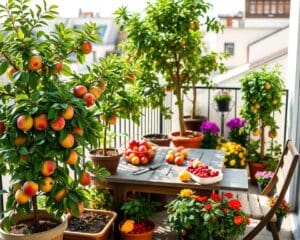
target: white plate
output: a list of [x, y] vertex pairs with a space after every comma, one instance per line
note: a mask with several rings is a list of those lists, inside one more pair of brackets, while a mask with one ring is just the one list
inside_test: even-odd
[[223, 172], [222, 174], [221, 170], [217, 170], [219, 173], [219, 175], [215, 177], [206, 177], [208, 178], [199, 177], [190, 172], [189, 172], [191, 176], [192, 179], [196, 182], [202, 184], [213, 184], [219, 182], [223, 179]]

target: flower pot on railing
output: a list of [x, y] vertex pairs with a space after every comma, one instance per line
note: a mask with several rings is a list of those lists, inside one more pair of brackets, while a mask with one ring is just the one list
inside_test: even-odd
[[230, 110], [229, 109], [230, 101], [224, 100], [219, 100], [221, 101], [216, 101], [217, 105], [217, 107], [218, 111], [222, 112], [226, 112]]

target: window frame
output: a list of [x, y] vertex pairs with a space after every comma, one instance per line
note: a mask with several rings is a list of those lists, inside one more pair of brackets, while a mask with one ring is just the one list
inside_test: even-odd
[[[290, 0], [246, 0], [246, 18], [289, 18], [290, 12]], [[276, 13], [271, 13], [273, 8], [272, 7], [272, 3], [275, 3], [276, 9]], [[282, 7], [283, 13], [279, 13], [279, 4], [283, 6]], [[255, 10], [253, 14], [253, 5]], [[258, 11], [259, 9], [261, 13], [257, 13]], [[268, 8], [268, 11], [265, 10]]]

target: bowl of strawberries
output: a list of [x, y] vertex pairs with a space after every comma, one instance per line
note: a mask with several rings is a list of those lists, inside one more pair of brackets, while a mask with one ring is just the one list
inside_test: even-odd
[[199, 161], [195, 161], [194, 163], [187, 167], [187, 170], [190, 174], [192, 179], [196, 182], [202, 184], [213, 184], [219, 182], [223, 179], [223, 174], [221, 170], [212, 168], [205, 164]]
[[145, 165], [151, 162], [153, 158], [154, 158], [157, 151], [158, 146], [146, 140], [139, 140], [141, 141], [136, 140], [133, 140], [129, 141], [124, 151], [123, 152], [123, 156], [127, 162], [132, 164], [135, 165]]

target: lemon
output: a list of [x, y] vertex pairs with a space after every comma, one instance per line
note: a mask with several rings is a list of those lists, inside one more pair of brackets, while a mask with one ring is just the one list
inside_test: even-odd
[[255, 136], [259, 136], [260, 132], [260, 130], [258, 129], [254, 129], [256, 130], [252, 131], [252, 135]]
[[268, 136], [273, 139], [274, 138], [276, 138], [277, 134], [278, 133], [274, 130], [275, 131], [270, 130], [268, 133]]
[[182, 182], [186, 182], [190, 180], [190, 175], [188, 171], [184, 170], [180, 172], [178, 176], [179, 178]]
[[270, 88], [272, 87], [270, 83], [266, 82], [268, 83], [265, 83], [265, 86], [264, 86], [266, 90], [272, 89]]

